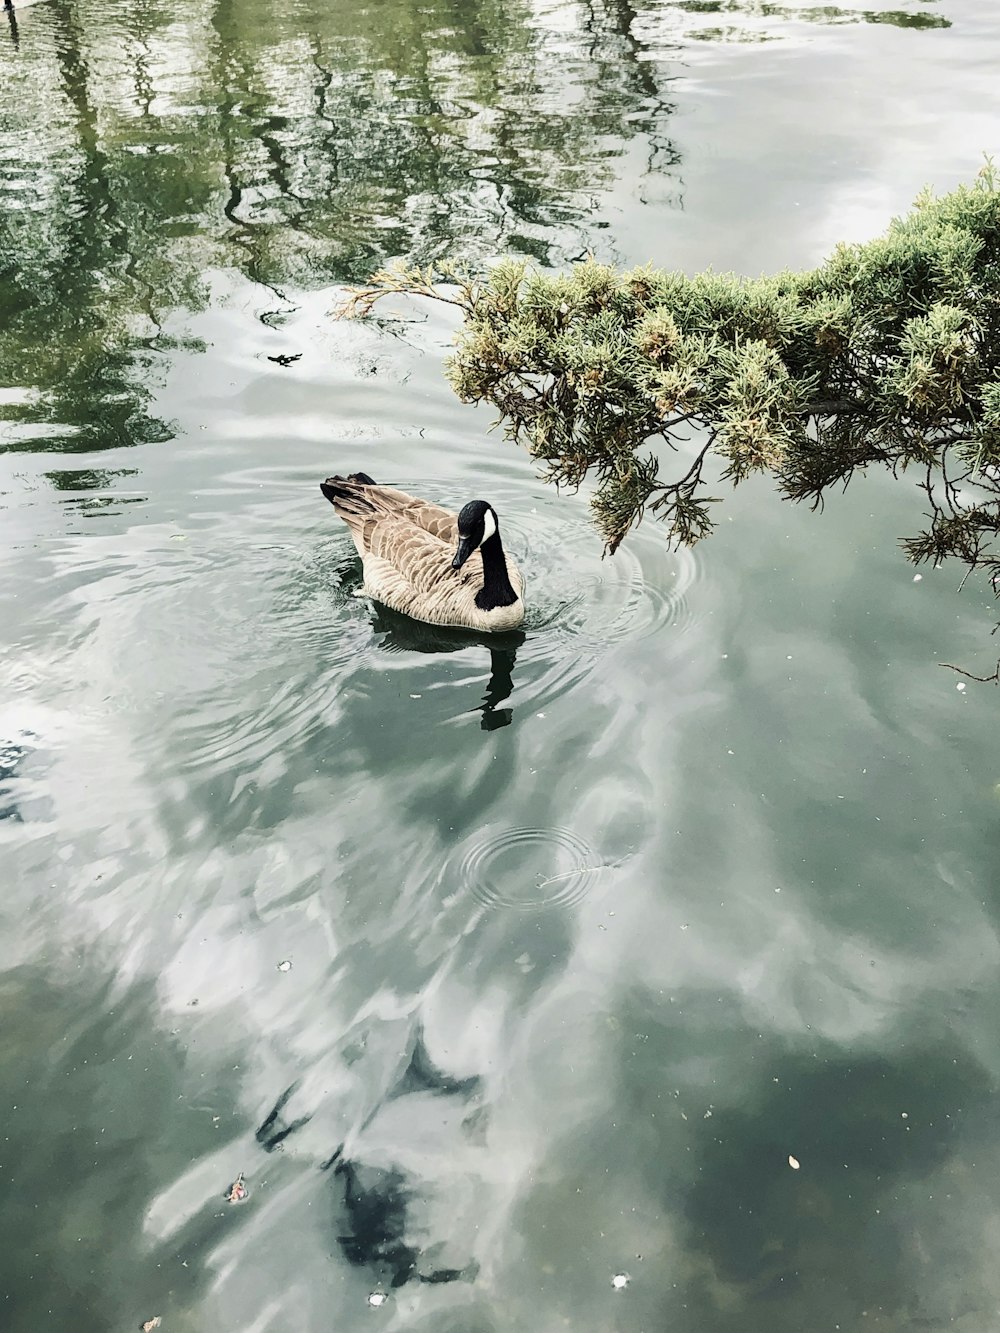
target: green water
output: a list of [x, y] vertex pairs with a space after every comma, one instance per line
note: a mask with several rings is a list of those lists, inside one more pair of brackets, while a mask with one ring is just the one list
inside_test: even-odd
[[[46, 0], [0, 15], [0, 1324], [11, 1333], [109, 1333], [162, 1315], [162, 1333], [345, 1333], [364, 1328], [436, 1333], [795, 1333], [874, 1328], [984, 1333], [1000, 1319], [1000, 763], [996, 690], [959, 683], [939, 660], [992, 671], [994, 602], [951, 569], [912, 574], [894, 544], [920, 520], [917, 489], [873, 474], [813, 516], [751, 483], [726, 502], [718, 535], [694, 553], [669, 554], [651, 523], [604, 563], [582, 497], [554, 495], [481, 411], [456, 403], [441, 374], [453, 327], [442, 313], [389, 303], [373, 325], [331, 321], [342, 288], [393, 256], [483, 261], [514, 252], [556, 267], [590, 250], [611, 261], [758, 271], [817, 262], [837, 240], [873, 236], [929, 181], [949, 189], [998, 147], [1000, 16], [975, 0], [899, 0], [895, 10], [740, 3], [295, 0]], [[494, 647], [409, 624], [359, 598], [357, 561], [317, 482], [351, 467], [451, 504], [487, 497], [530, 583], [524, 636]], [[242, 1170], [251, 1194], [239, 1207], [222, 1198]]]

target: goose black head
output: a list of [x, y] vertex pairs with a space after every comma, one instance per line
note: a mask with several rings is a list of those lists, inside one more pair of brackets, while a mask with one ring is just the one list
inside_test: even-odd
[[453, 569], [460, 569], [475, 550], [491, 539], [498, 532], [496, 512], [486, 501], [476, 500], [468, 503], [463, 507], [458, 516], [458, 545], [452, 564]]

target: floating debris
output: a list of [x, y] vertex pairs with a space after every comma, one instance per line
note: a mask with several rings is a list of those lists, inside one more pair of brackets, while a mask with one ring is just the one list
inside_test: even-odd
[[913, 577], [913, 581], [914, 583], [922, 581], [923, 576], [920, 574], [915, 574]]
[[224, 1197], [229, 1204], [236, 1204], [244, 1202], [248, 1197], [249, 1192], [244, 1180], [244, 1173], [241, 1172], [231, 1186]]
[[152, 1333], [152, 1331], [160, 1326], [162, 1321], [160, 1316], [155, 1316], [142, 1323], [141, 1327], [142, 1333]]
[[630, 1279], [628, 1273], [620, 1273], [614, 1275], [611, 1280], [612, 1287], [616, 1290], [622, 1290], [627, 1287]]
[[377, 1308], [384, 1304], [387, 1299], [386, 1293], [379, 1291], [374, 1291], [369, 1294], [367, 1301], [370, 1307]]
[[295, 362], [301, 358], [302, 353], [296, 354], [280, 354], [272, 356], [268, 355], [267, 359], [284, 367], [289, 365]]
[[956, 689], [961, 692], [963, 692], [966, 690], [966, 686], [964, 682], [960, 682], [956, 685]]
[[794, 1170], [800, 1170], [800, 1163], [793, 1155], [789, 1155], [787, 1160], [790, 1167]]
[[277, 966], [277, 970], [284, 973], [290, 971], [292, 967], [292, 961], [287, 959], [279, 962]]

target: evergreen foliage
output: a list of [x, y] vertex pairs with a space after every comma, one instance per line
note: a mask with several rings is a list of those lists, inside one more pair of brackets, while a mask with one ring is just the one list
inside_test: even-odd
[[[562, 274], [542, 273], [525, 262], [505, 260], [480, 281], [449, 272], [398, 268], [381, 271], [349, 300], [345, 313], [364, 314], [389, 291], [423, 295], [456, 303], [465, 318], [447, 373], [460, 399], [495, 404], [512, 438], [525, 445], [555, 483], [577, 486], [589, 475], [597, 481], [592, 510], [611, 553], [647, 510], [664, 522], [671, 540], [690, 545], [711, 532], [714, 497], [706, 494], [705, 463], [711, 453], [722, 459], [723, 477], [736, 484], [754, 472], [771, 472], [783, 496], [820, 506], [827, 491], [875, 463], [898, 475], [915, 469], [929, 505], [927, 527], [901, 544], [914, 563], [957, 558], [1000, 579], [1000, 252], [1000, 173], [988, 162], [974, 183], [937, 199], [929, 190], [877, 240], [841, 246], [816, 270], [750, 279], [707, 271], [692, 277], [647, 267], [622, 273], [588, 259]], [[684, 475], [671, 480], [660, 475], [663, 463], [684, 433], [694, 433], [701, 449]]]

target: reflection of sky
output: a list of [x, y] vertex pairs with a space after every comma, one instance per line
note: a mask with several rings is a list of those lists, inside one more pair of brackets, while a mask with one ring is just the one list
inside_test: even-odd
[[[683, 212], [663, 217], [668, 248], [652, 244], [643, 211], [624, 205], [612, 230], [625, 263], [653, 261], [691, 271], [707, 266], [752, 274], [819, 263], [839, 241], [861, 241], [881, 232], [890, 216], [906, 211], [915, 196], [928, 182], [941, 192], [971, 178], [995, 144], [998, 102], [991, 54], [996, 37], [996, 16], [977, 5], [956, 3], [941, 7], [954, 24], [946, 31], [911, 31], [884, 26], [827, 28], [768, 20], [782, 39], [764, 47], [731, 45], [684, 49], [683, 113], [672, 124], [673, 139], [682, 157]], [[639, 196], [651, 186], [631, 152], [626, 158], [629, 186], [622, 199]], [[637, 22], [638, 38], [658, 52], [657, 25], [664, 10]]]
[[[987, 1309], [993, 1268], [970, 1263], [995, 1212], [988, 1182], [962, 1160], [993, 1162], [988, 1115], [997, 945], [983, 848], [984, 804], [963, 770], [989, 771], [988, 697], [954, 717], [915, 691], [944, 692], [925, 669], [927, 629], [953, 634], [954, 589], [931, 576], [914, 586], [891, 549], [864, 557], [865, 588], [853, 587], [869, 504], [841, 507], [829, 550], [788, 570], [787, 549], [808, 552], [817, 518], [786, 506], [744, 546], [756, 496], [742, 497], [674, 614], [645, 638], [623, 638], [579, 675], [582, 637], [538, 636], [518, 658], [512, 727], [484, 738], [474, 712], [486, 668], [477, 652], [383, 657], [362, 604], [337, 600], [338, 549], [314, 485], [330, 460], [361, 451], [452, 485], [484, 482], [519, 526], [536, 507], [535, 600], [545, 601], [568, 549], [577, 580], [602, 567], [581, 507], [543, 493], [516, 451], [490, 450], [442, 385], [436, 358], [359, 326], [328, 326], [321, 293], [275, 330], [259, 320], [274, 295], [241, 281], [223, 285], [193, 329], [212, 349], [217, 373], [190, 377], [206, 357], [178, 356], [159, 405], [180, 424], [176, 446], [133, 450], [148, 502], [88, 519], [62, 506], [77, 497], [68, 474], [27, 492], [11, 515], [34, 549], [9, 555], [5, 593], [20, 650], [3, 660], [1, 729], [33, 750], [18, 787], [26, 818], [7, 845], [16, 889], [5, 898], [5, 963], [49, 971], [53, 957], [115, 979], [108, 1007], [141, 1006], [119, 1059], [156, 1043], [135, 1094], [181, 1100], [185, 1119], [154, 1118], [165, 1144], [159, 1176], [142, 1161], [121, 1241], [162, 1262], [188, 1255], [197, 1317], [290, 1328], [275, 1290], [294, 1293], [299, 1328], [363, 1318], [372, 1272], [331, 1259], [341, 1178], [317, 1170], [342, 1140], [367, 1171], [401, 1172], [412, 1195], [406, 1234], [435, 1245], [426, 1267], [478, 1273], [474, 1279], [399, 1288], [399, 1316], [520, 1330], [539, 1312], [589, 1330], [616, 1316], [722, 1330], [732, 1309], [749, 1328], [799, 1330], [833, 1307], [847, 1326], [871, 1302], [904, 1329], [908, 1310]], [[455, 877], [454, 849], [488, 826], [566, 826], [616, 868], [569, 913], [488, 913]], [[841, 606], [883, 622], [896, 614], [902, 590], [924, 610], [888, 681], [866, 660], [872, 629], [838, 621]], [[406, 1084], [418, 1028], [434, 1063], [455, 1079], [480, 1079], [475, 1093], [443, 1095]], [[250, 1176], [252, 1205], [218, 1229], [217, 1197], [241, 1168]], [[252, 1132], [291, 1086], [278, 1127], [304, 1122], [270, 1155]], [[637, 548], [651, 588], [671, 574], [649, 531]], [[265, 361], [276, 346], [305, 353], [287, 372]], [[554, 669], [567, 684], [533, 705], [533, 689]], [[437, 421], [436, 436], [419, 443], [413, 414]], [[414, 337], [440, 347], [448, 329], [440, 321]], [[609, 1275], [631, 1274], [620, 1306]], [[114, 454], [83, 472], [80, 495]], [[165, 1062], [159, 1094], [145, 1081]]]

